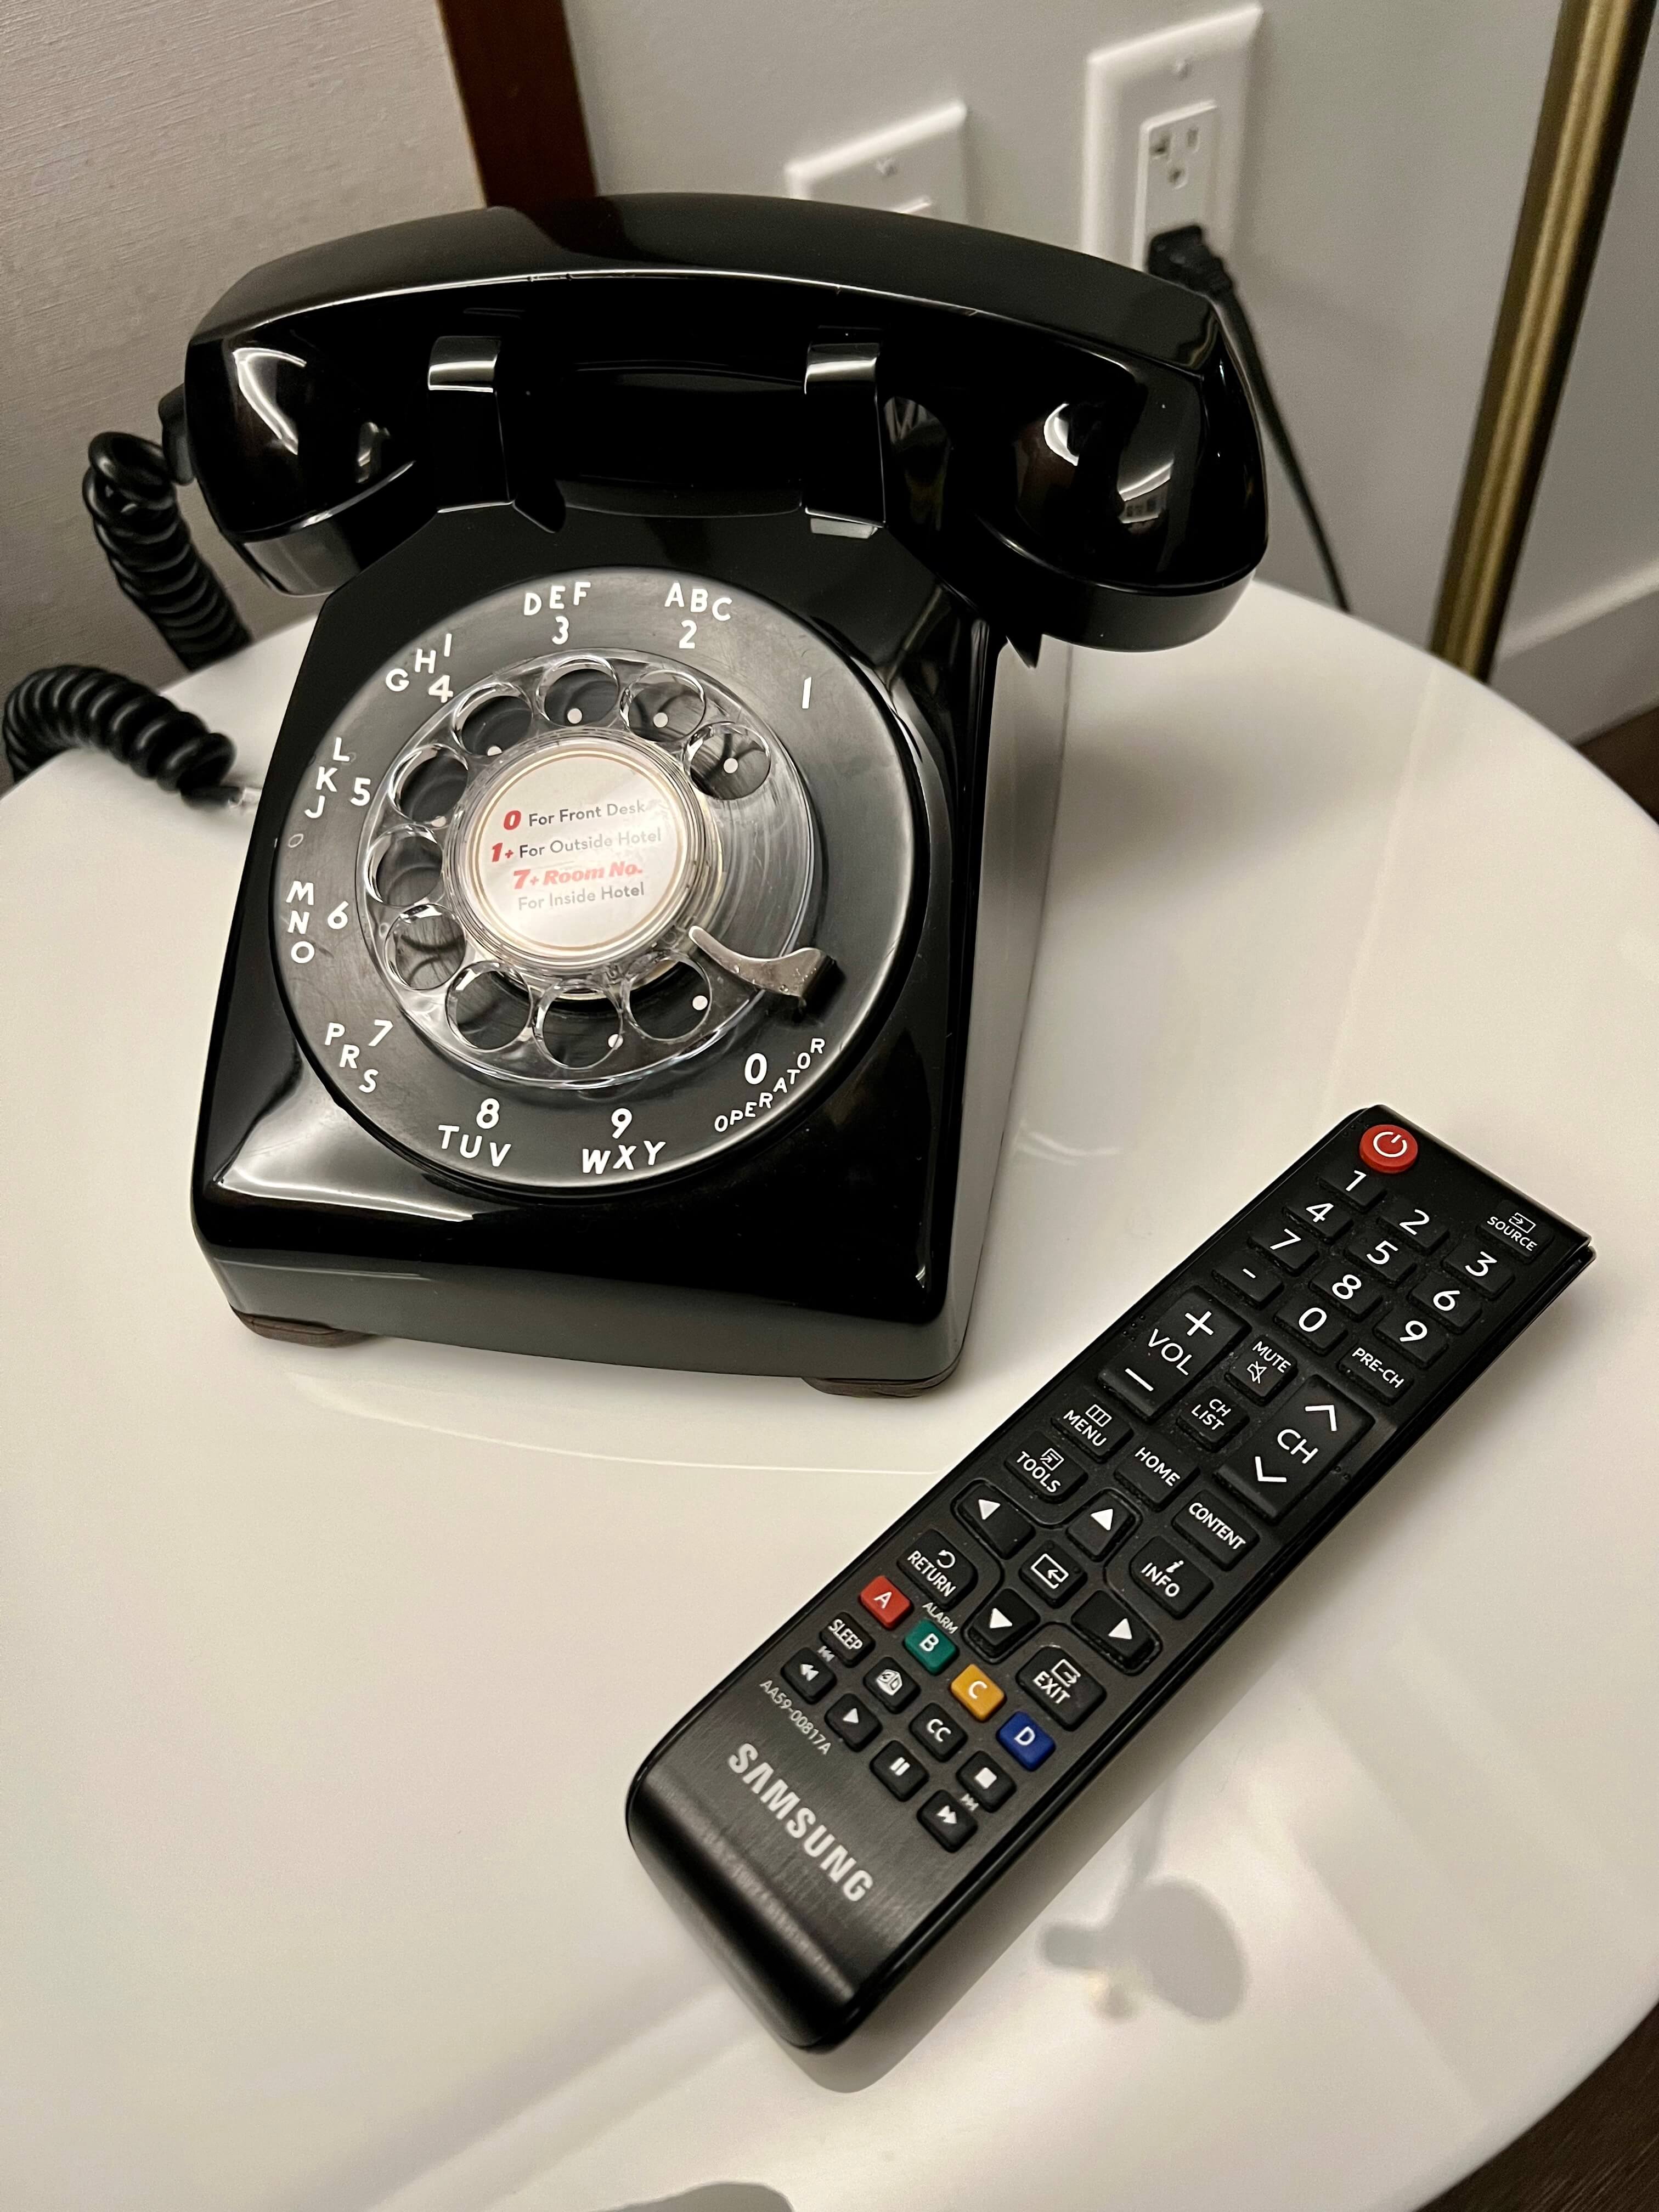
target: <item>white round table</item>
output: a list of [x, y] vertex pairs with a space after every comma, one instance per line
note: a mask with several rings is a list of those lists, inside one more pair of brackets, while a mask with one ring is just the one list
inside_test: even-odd
[[[167, 2212], [584, 2212], [684, 2200], [688, 2212], [1376, 2212], [1419, 2205], [1559, 2099], [1659, 1998], [1659, 1481], [1650, 1378], [1659, 1333], [1659, 833], [1609, 783], [1506, 703], [1394, 640], [1260, 586], [1212, 639], [1145, 659], [1079, 655], [1046, 933], [973, 1323], [957, 1378], [916, 1401], [828, 1399], [796, 1382], [620, 1370], [388, 1341], [325, 1352], [258, 1341], [234, 1322], [191, 1239], [185, 1195], [198, 1086], [246, 819], [191, 812], [95, 758], [57, 762], [0, 804], [5, 1449], [0, 1501], [0, 2197], [12, 2212], [124, 2207]], [[621, 1804], [634, 1764], [678, 1714], [1051, 1370], [1344, 1112], [1382, 1098], [1594, 1234], [1599, 1261], [1352, 1516], [841, 2055], [805, 2061], [775, 2045], [669, 1912], [625, 1844]], [[295, 629], [181, 685], [180, 696], [263, 757], [304, 643]]]

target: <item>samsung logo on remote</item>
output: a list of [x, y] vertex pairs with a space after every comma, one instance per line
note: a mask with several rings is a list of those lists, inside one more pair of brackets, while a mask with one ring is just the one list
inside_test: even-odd
[[799, 1795], [759, 1755], [756, 1747], [744, 1741], [728, 1759], [728, 1765], [800, 1844], [802, 1849], [849, 1901], [859, 1902], [871, 1891], [873, 1878], [835, 1838], [810, 1807], [801, 1803]]

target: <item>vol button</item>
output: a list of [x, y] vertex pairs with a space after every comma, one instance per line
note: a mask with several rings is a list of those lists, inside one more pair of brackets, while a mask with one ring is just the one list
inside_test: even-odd
[[1358, 1141], [1358, 1155], [1364, 1165], [1381, 1174], [1397, 1174], [1411, 1167], [1418, 1157], [1419, 1147], [1416, 1139], [1409, 1131], [1397, 1125], [1378, 1124], [1366, 1129]]

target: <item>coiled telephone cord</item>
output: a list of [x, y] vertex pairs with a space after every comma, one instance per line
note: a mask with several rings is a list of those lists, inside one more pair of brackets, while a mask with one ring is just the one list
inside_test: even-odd
[[[196, 550], [179, 505], [177, 486], [161, 446], [127, 434], [101, 434], [92, 441], [81, 491], [97, 538], [123, 593], [149, 618], [187, 670], [198, 669], [249, 643], [250, 635], [221, 583]], [[0, 737], [13, 778], [18, 781], [52, 757], [78, 748], [102, 750], [149, 780], [192, 802], [234, 802], [243, 794], [228, 779], [235, 752], [232, 741], [141, 682], [95, 667], [67, 665], [35, 670], [13, 687], [0, 714]]]

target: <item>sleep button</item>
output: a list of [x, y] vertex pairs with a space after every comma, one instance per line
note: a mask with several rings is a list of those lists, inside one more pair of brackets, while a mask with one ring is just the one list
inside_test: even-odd
[[1194, 1495], [1174, 1517], [1171, 1529], [1224, 1569], [1230, 1569], [1257, 1543], [1258, 1535], [1233, 1508], [1223, 1504], [1214, 1495], [1200, 1492]]

